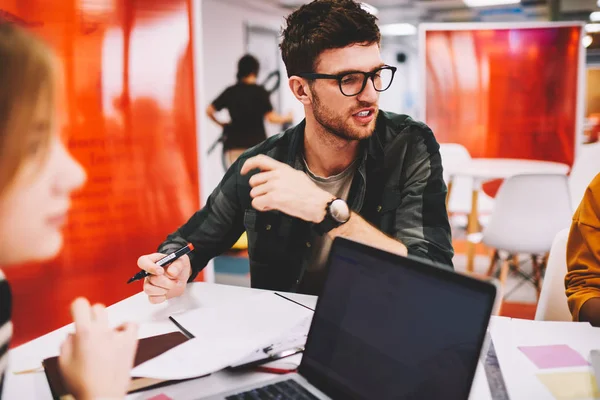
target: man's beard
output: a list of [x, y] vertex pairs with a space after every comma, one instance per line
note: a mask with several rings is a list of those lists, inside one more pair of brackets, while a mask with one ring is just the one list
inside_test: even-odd
[[[313, 92], [313, 113], [316, 120], [325, 130], [339, 138], [347, 141], [360, 140], [368, 138], [372, 135], [375, 129], [375, 122], [377, 118], [377, 114], [369, 125], [361, 127], [352, 126], [345, 117], [341, 115], [337, 115], [321, 102], [317, 94]], [[368, 108], [373, 107], [373, 104], [367, 103], [359, 103], [358, 109], [363, 108]]]

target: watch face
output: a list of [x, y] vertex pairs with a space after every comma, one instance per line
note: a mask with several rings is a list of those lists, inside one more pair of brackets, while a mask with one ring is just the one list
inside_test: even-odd
[[330, 208], [330, 212], [333, 219], [340, 223], [346, 223], [350, 217], [350, 211], [348, 206], [345, 201], [340, 199], [336, 199], [331, 203]]

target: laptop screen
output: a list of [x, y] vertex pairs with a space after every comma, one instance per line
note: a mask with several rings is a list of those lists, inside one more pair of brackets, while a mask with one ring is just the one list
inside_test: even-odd
[[495, 298], [495, 287], [412, 258], [399, 257], [345, 240], [336, 239], [330, 256], [328, 278], [316, 309], [299, 372], [315, 386], [333, 398], [384, 399], [467, 399]]

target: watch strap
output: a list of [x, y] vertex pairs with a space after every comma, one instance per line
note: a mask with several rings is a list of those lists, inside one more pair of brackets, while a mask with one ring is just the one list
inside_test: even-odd
[[324, 219], [319, 223], [312, 226], [318, 234], [322, 236], [333, 229], [341, 225], [341, 223], [334, 219], [331, 214], [330, 207], [333, 202], [339, 198], [335, 198], [327, 203], [326, 208], [326, 213]]

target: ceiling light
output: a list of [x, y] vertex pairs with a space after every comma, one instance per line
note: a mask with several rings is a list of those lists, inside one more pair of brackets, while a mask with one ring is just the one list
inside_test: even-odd
[[588, 48], [593, 42], [593, 40], [592, 36], [588, 35], [587, 35], [583, 37], [582, 42], [584, 46], [584, 47]]
[[596, 23], [594, 24], [586, 24], [585, 27], [585, 31], [589, 33], [595, 33], [600, 32], [600, 24]]
[[597, 1], [597, 6], [600, 7], [600, 0]]
[[386, 24], [380, 26], [380, 31], [383, 36], [403, 36], [414, 35], [417, 33], [417, 29], [414, 25], [406, 23], [395, 23], [393, 24]]
[[375, 7], [367, 3], [361, 2], [363, 3], [360, 3], [362, 9], [373, 15], [377, 15], [378, 13], [378, 9]]
[[502, 5], [517, 4], [521, 2], [521, 0], [463, 0], [466, 6], [471, 7], [480, 7], [495, 6]]
[[600, 21], [600, 11], [595, 11], [597, 12], [592, 12], [590, 15], [590, 20], [595, 22]]

